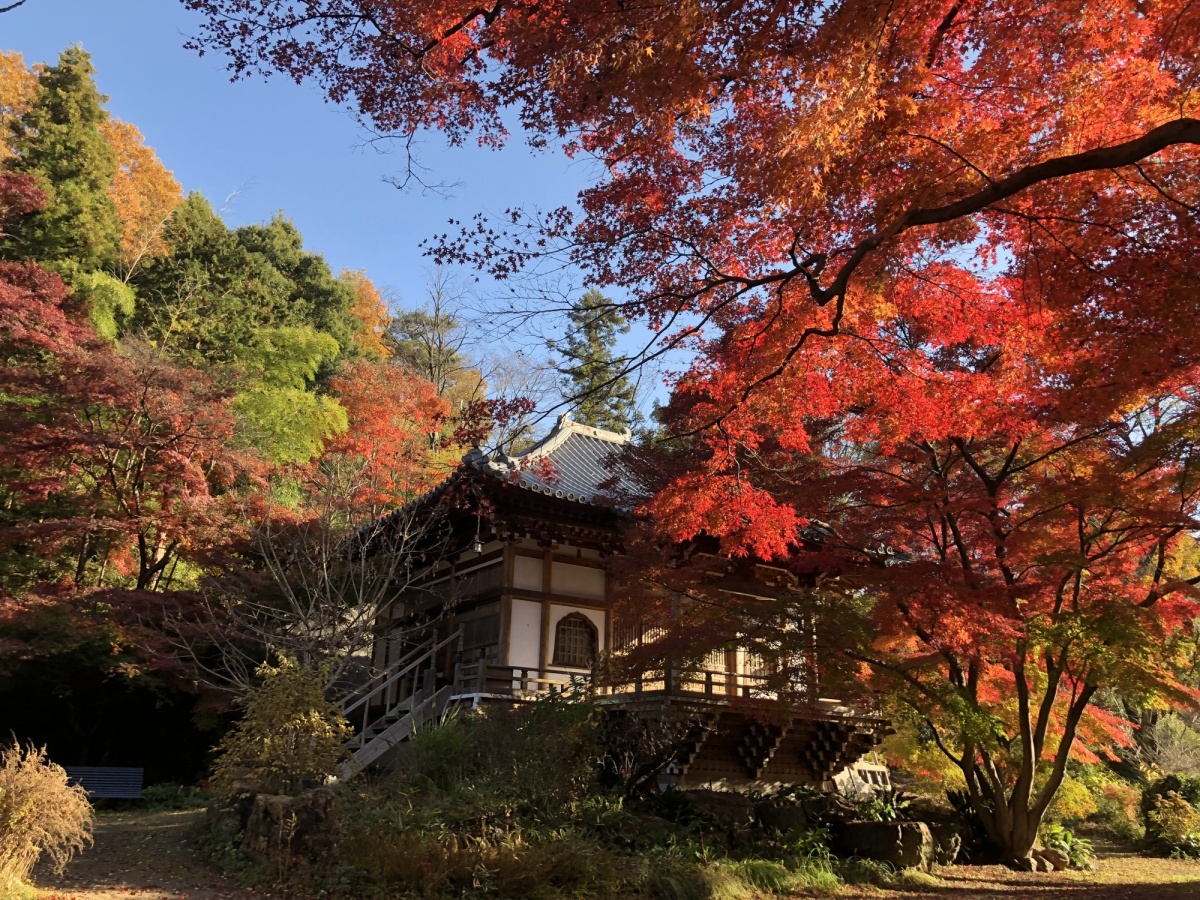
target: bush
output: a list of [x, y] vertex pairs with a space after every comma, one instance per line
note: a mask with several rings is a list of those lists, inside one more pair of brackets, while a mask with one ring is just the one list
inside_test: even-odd
[[1177, 855], [1188, 855], [1193, 846], [1200, 842], [1200, 811], [1175, 791], [1170, 791], [1164, 796], [1157, 796], [1147, 818], [1147, 834], [1155, 848]]
[[307, 788], [322, 784], [337, 773], [351, 730], [336, 708], [324, 695], [324, 675], [320, 671], [303, 669], [284, 659], [278, 667], [262, 666], [258, 671], [264, 682], [248, 698], [246, 714], [238, 724], [220, 743], [212, 783], [219, 798], [228, 800], [240, 788], [262, 793], [296, 794]]
[[1049, 824], [1042, 829], [1042, 843], [1047, 848], [1057, 850], [1067, 855], [1071, 867], [1083, 870], [1090, 870], [1094, 868], [1094, 856], [1093, 847], [1090, 841], [1076, 836], [1064, 826], [1056, 824]]
[[1194, 807], [1200, 808], [1200, 777], [1191, 777], [1180, 775], [1170, 775], [1157, 781], [1145, 790], [1142, 797], [1141, 808], [1143, 816], [1149, 829], [1149, 813], [1156, 808], [1158, 799], [1172, 793], [1176, 794]]
[[48, 760], [44, 748], [24, 747], [15, 742], [0, 750], [0, 893], [16, 892], [44, 853], [59, 872], [74, 855], [90, 844], [94, 818], [92, 808], [82, 787], [70, 785], [64, 769]]
[[516, 708], [492, 707], [471, 712], [419, 730], [412, 739], [397, 747], [396, 766], [400, 778], [431, 785], [446, 794], [455, 795], [478, 807], [482, 803], [507, 816], [515, 809], [553, 817], [572, 808], [588, 792], [594, 790], [600, 754], [594, 711], [589, 704], [568, 701], [552, 695]]
[[1047, 820], [1051, 822], [1072, 824], [1086, 820], [1098, 811], [1098, 805], [1087, 784], [1067, 774], [1055, 794], [1047, 813]]
[[1096, 785], [1093, 789], [1097, 810], [1088, 820], [1099, 826], [1118, 839], [1133, 843], [1141, 841], [1145, 834], [1140, 811], [1141, 793], [1134, 785], [1118, 781], [1106, 781]]
[[208, 805], [210, 799], [206, 793], [194, 787], [187, 787], [174, 783], [160, 783], [145, 787], [142, 791], [141, 798], [143, 803], [147, 808], [169, 810], [182, 810], [202, 808]]

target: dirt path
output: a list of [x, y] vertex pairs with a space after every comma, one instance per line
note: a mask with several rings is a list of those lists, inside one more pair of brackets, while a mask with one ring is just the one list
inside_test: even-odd
[[956, 900], [1008, 900], [1015, 897], [1030, 900], [1200, 900], [1200, 862], [1145, 858], [1123, 854], [1100, 859], [1096, 872], [1016, 873], [1002, 866], [950, 867], [939, 873], [946, 884], [917, 891], [887, 892], [847, 889], [842, 896], [868, 896], [880, 900], [929, 900], [941, 897], [952, 897]]
[[264, 895], [248, 891], [221, 875], [195, 848], [195, 833], [204, 815], [203, 810], [147, 812], [141, 811], [103, 813], [98, 817], [94, 846], [75, 858], [59, 876], [44, 870], [35, 871], [34, 882], [39, 889], [39, 900], [118, 900], [123, 897], [144, 900], [220, 900], [260, 897]]

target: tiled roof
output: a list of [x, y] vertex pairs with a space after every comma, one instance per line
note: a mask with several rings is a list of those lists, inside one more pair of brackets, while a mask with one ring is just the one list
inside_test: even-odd
[[565, 415], [560, 417], [550, 434], [520, 456], [486, 455], [478, 450], [468, 454], [464, 462], [480, 470], [535, 492], [583, 503], [624, 507], [638, 491], [629, 475], [615, 460], [616, 453], [631, 440], [630, 432], [618, 433], [575, 423]]

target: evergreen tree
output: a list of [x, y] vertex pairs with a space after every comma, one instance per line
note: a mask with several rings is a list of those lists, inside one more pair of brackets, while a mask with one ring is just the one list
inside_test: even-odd
[[565, 340], [551, 342], [551, 348], [561, 354], [564, 361], [557, 369], [561, 376], [562, 391], [571, 402], [574, 419], [582, 424], [614, 431], [632, 428], [642, 420], [636, 406], [636, 387], [622, 371], [624, 361], [613, 353], [619, 335], [627, 333], [630, 327], [621, 312], [599, 290], [591, 289], [576, 302], [568, 315], [569, 325]]
[[276, 273], [253, 272], [251, 257], [201, 194], [192, 192], [174, 211], [165, 230], [170, 252], [149, 261], [131, 279], [140, 300], [130, 328], [182, 360], [195, 364], [227, 363], [235, 359], [238, 349], [250, 344], [257, 329], [273, 324], [269, 305], [260, 295], [264, 282], [282, 282]]
[[301, 232], [283, 214], [277, 214], [268, 224], [242, 227], [235, 232], [239, 245], [249, 254], [255, 267], [262, 275], [251, 280], [252, 284], [262, 286], [261, 302], [272, 310], [273, 325], [293, 327], [310, 326], [333, 337], [340, 347], [340, 359], [322, 368], [322, 381], [334, 372], [341, 359], [359, 358], [358, 324], [352, 312], [357, 297], [353, 285], [336, 277], [323, 255], [304, 251]]
[[25, 219], [15, 239], [0, 246], [0, 252], [9, 258], [34, 259], [61, 273], [77, 287], [81, 274], [105, 271], [115, 264], [119, 249], [120, 226], [117, 211], [109, 193], [117, 168], [116, 155], [99, 128], [109, 117], [103, 106], [108, 99], [99, 93], [93, 79], [94, 71], [89, 54], [77, 46], [63, 51], [57, 64], [42, 71], [29, 108], [13, 124], [11, 146], [15, 156], [7, 162], [9, 171], [33, 175], [48, 198], [44, 208]]

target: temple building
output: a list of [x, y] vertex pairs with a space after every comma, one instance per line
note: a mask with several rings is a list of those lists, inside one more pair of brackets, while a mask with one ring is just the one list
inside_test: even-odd
[[343, 775], [386, 760], [389, 750], [421, 724], [453, 705], [525, 701], [549, 691], [576, 691], [586, 687], [607, 716], [630, 720], [672, 718], [682, 724], [677, 749], [663, 775], [681, 786], [795, 783], [826, 785], [880, 742], [889, 729], [885, 720], [819, 696], [815, 683], [803, 702], [783, 706], [768, 688], [761, 659], [737, 646], [709, 654], [702, 665], [645, 672], [618, 683], [591, 683], [595, 663], [654, 637], [644, 623], [614, 621], [612, 562], [620, 553], [635, 489], [613, 458], [631, 436], [578, 424], [563, 415], [549, 435], [518, 457], [471, 451], [442, 486], [403, 512], [444, 515], [445, 550], [418, 571], [379, 629], [370, 684], [343, 702], [343, 711], [357, 731]]

